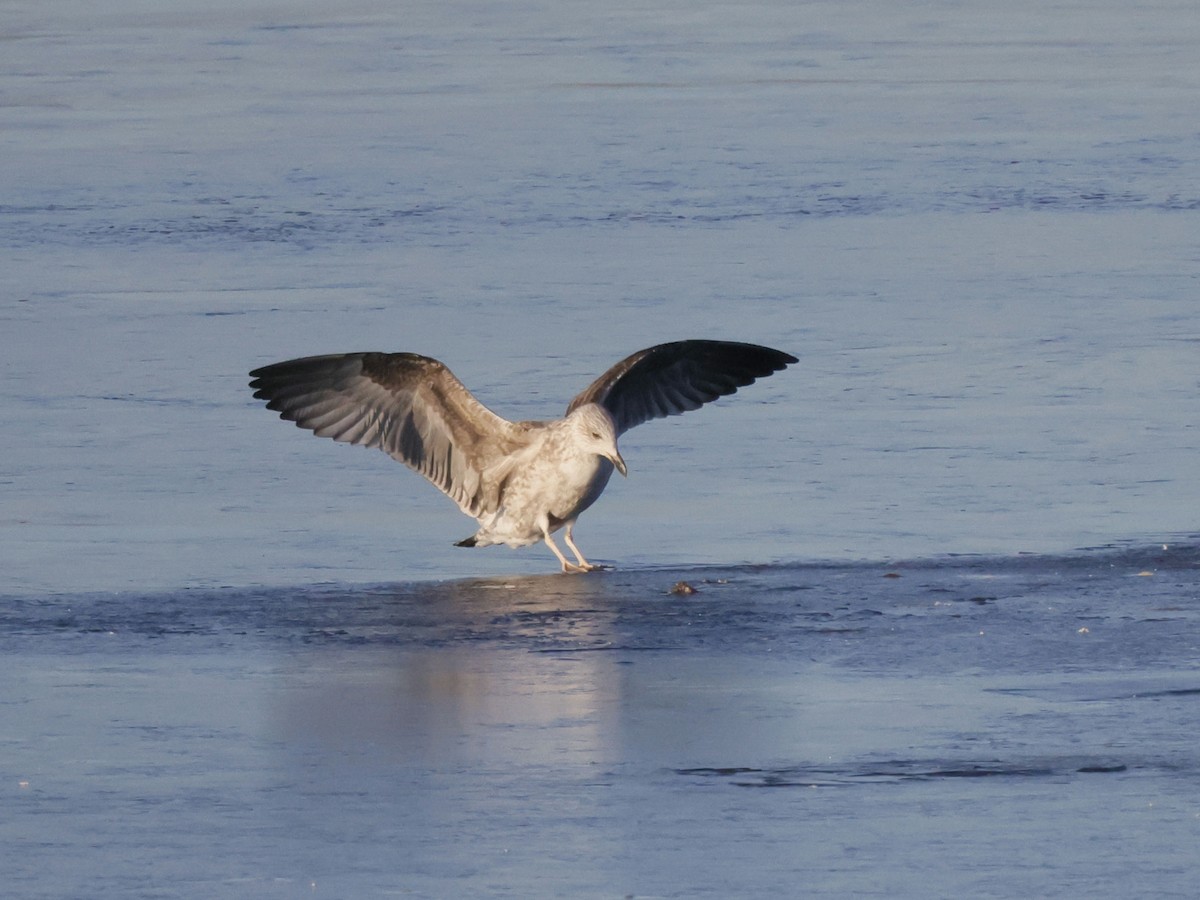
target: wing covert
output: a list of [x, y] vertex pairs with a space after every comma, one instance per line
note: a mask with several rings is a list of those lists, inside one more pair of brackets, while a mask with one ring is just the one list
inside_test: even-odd
[[519, 445], [519, 429], [482, 405], [440, 361], [409, 353], [351, 353], [295, 359], [258, 368], [250, 373], [254, 397], [267, 401], [266, 408], [279, 412], [281, 418], [334, 441], [379, 448], [424, 476], [474, 518], [495, 510], [496, 496], [484, 474]]

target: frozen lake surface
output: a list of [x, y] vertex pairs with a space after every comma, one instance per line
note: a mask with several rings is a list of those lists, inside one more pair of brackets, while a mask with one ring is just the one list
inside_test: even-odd
[[[1191, 2], [954, 4], [430, 3], [112, 2], [11, 5], [0, 44], [1, 272], [0, 639], [7, 696], [0, 706], [7, 894], [23, 897], [396, 896], [1195, 896], [1199, 802], [1196, 750], [1200, 368], [1199, 15]], [[306, 353], [404, 349], [442, 358], [485, 403], [509, 418], [550, 417], [611, 362], [642, 346], [688, 336], [765, 342], [801, 357], [799, 365], [706, 410], [631, 431], [621, 443], [631, 473], [583, 517], [577, 536], [589, 556], [619, 567], [595, 578], [559, 578], [545, 549], [454, 549], [473, 525], [431, 487], [379, 453], [337, 446], [279, 422], [249, 396], [246, 371]]]
[[[9, 896], [628, 897], [1193, 897], [1200, 826], [1200, 747], [1195, 740], [1200, 550], [1194, 546], [1052, 557], [978, 558], [896, 565], [783, 565], [534, 576], [349, 588], [232, 589], [11, 600], [3, 620], [6, 891]], [[696, 594], [667, 593], [684, 578]]]

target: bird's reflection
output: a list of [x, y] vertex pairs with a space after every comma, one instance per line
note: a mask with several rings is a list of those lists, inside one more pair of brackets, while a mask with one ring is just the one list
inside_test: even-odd
[[612, 604], [607, 602], [603, 576], [588, 578], [549, 576], [505, 579], [479, 579], [413, 588], [364, 590], [357, 601], [338, 604], [342, 619], [292, 659], [281, 680], [275, 719], [287, 743], [349, 758], [422, 766], [473, 765], [500, 758], [520, 759], [523, 764], [565, 760], [575, 753], [604, 756], [619, 685], [619, 660], [609, 650], [616, 645]]
[[813, 729], [811, 716], [821, 691], [810, 668], [801, 677], [790, 663], [759, 648], [767, 623], [730, 609], [745, 586], [711, 587], [686, 598], [670, 592], [678, 573], [641, 573], [475, 580], [363, 590], [334, 599], [329, 616], [338, 625], [319, 629], [282, 674], [275, 716], [287, 745], [335, 755], [339, 760], [436, 770], [586, 765], [684, 766], [713, 764], [811, 748], [816, 735], [840, 735], [835, 721]]

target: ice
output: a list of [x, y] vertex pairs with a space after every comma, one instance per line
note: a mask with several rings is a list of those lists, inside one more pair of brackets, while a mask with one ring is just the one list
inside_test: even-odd
[[[551, 575], [366, 586], [81, 595], [9, 603], [0, 643], [8, 699], [5, 713], [7, 892], [12, 896], [683, 896], [1023, 896], [1185, 896], [1192, 886], [1200, 815], [1191, 790], [1199, 762], [1191, 726], [1200, 689], [1195, 667], [1197, 549], [1128, 548], [1058, 557], [970, 558], [905, 563], [652, 569], [576, 578]], [[667, 591], [683, 577], [697, 589], [685, 598]]]
[[[539, 555], [453, 551], [464, 524], [451, 505], [385, 460], [302, 443], [250, 402], [243, 374], [255, 365], [300, 354], [361, 349], [414, 350], [442, 358], [503, 415], [556, 416], [572, 392], [621, 355], [656, 341], [696, 335], [773, 342], [802, 357], [803, 366], [742, 402], [631, 434], [633, 478], [588, 515], [588, 546], [622, 564], [753, 561], [1053, 550], [1195, 530], [1191, 474], [1196, 422], [1193, 212], [1197, 141], [1179, 112], [1197, 84], [1189, 56], [1198, 25], [1182, 6], [899, 10], [881, 4], [728, 7], [532, 5], [463, 8], [249, 4], [218, 10], [127, 3], [13, 10], [3, 72], [6, 196], [0, 231], [6, 250], [6, 509], [1, 561], [12, 591], [405, 578], [538, 570]], [[687, 457], [677, 476], [655, 465], [669, 453]], [[328, 489], [297, 493], [319, 471]]]
[[[557, 416], [567, 398], [549, 385], [581, 384], [632, 348], [686, 335], [775, 341], [805, 363], [750, 401], [631, 435], [634, 479], [588, 515], [589, 544], [611, 559], [632, 564], [1056, 550], [1195, 529], [1190, 477], [1195, 442], [1193, 183], [1197, 144], [1178, 109], [1197, 79], [1187, 61], [1197, 22], [1169, 7], [955, 12], [821, 4], [712, 9], [537, 5], [490, 9], [356, 4], [333, 15], [319, 5], [252, 5], [217, 11], [120, 5], [14, 13], [4, 69], [7, 199], [0, 222], [9, 268], [4, 316], [9, 485], [3, 561], [11, 589], [29, 591], [311, 581], [315, 568], [338, 581], [531, 571], [538, 556], [452, 551], [463, 525], [452, 506], [383, 460], [300, 443], [250, 403], [243, 381], [249, 367], [291, 355], [368, 348], [435, 354], [508, 416]], [[328, 474], [328, 490], [295, 495], [314, 471]], [[687, 455], [678, 477], [654, 465], [667, 453]]]
[[[619, 3], [145, 2], [7, 4], [0, 62], [1, 272], [0, 608], [3, 619], [6, 896], [790, 896], [1193, 896], [1195, 571], [1197, 421], [1197, 94], [1200, 21], [1190, 3]], [[572, 394], [623, 354], [681, 336], [742, 339], [780, 346], [802, 362], [725, 404], [630, 432], [622, 443], [631, 474], [584, 517], [579, 539], [616, 573], [564, 583], [543, 551], [454, 549], [471, 524], [429, 486], [382, 455], [318, 441], [276, 420], [249, 396], [248, 370], [303, 353], [402, 349], [438, 356], [503, 416], [556, 417]], [[692, 598], [665, 593], [677, 579], [700, 583]]]

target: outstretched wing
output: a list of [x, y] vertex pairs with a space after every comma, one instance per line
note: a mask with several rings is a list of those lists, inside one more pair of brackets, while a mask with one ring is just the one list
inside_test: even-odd
[[678, 414], [692, 410], [784, 368], [798, 359], [786, 353], [754, 344], [705, 340], [686, 340], [653, 346], [633, 354], [612, 367], [572, 400], [567, 413], [588, 402], [603, 405], [613, 417], [620, 434], [653, 418]]
[[267, 400], [267, 408], [279, 412], [281, 418], [336, 441], [379, 448], [423, 475], [457, 504], [463, 512], [476, 518], [495, 509], [496, 490], [485, 482], [484, 473], [508, 456], [520, 443], [520, 428], [491, 412], [438, 360], [410, 353], [353, 353], [302, 358], [269, 365], [250, 372], [255, 398]]

